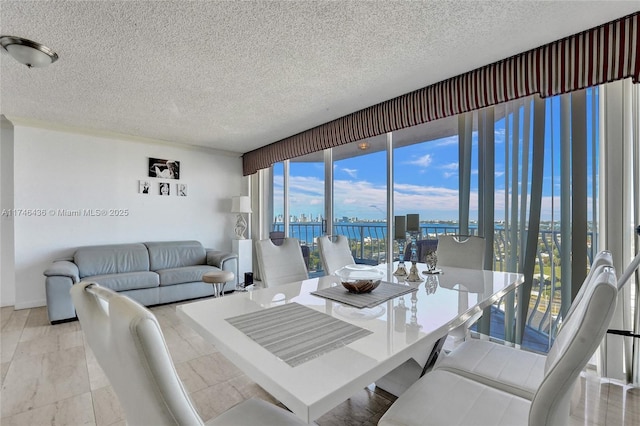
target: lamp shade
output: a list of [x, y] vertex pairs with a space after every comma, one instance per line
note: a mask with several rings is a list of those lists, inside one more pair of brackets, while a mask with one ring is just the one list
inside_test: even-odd
[[249, 196], [234, 196], [232, 199], [232, 204], [231, 213], [252, 213], [251, 206], [251, 200]]

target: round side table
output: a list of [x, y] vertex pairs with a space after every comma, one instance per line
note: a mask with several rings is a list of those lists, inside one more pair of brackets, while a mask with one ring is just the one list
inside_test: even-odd
[[234, 280], [234, 276], [233, 272], [220, 270], [221, 271], [213, 271], [203, 274], [202, 281], [213, 285], [215, 297], [223, 297], [224, 293], [223, 289], [226, 282]]

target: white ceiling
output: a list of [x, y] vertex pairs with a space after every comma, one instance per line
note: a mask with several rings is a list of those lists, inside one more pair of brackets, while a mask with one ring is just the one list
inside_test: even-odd
[[61, 59], [45, 69], [27, 69], [4, 52], [0, 57], [0, 112], [9, 118], [122, 134], [243, 153], [366, 107], [640, 10], [635, 1], [396, 1], [272, 1], [266, 2], [176, 1], [0, 1], [0, 6], [0, 33], [35, 40], [56, 51]]

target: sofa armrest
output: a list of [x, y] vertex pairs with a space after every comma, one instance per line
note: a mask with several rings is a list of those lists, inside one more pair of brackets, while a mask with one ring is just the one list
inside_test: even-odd
[[76, 264], [69, 261], [64, 260], [62, 261], [55, 261], [44, 271], [44, 275], [48, 277], [61, 276], [67, 277], [71, 279], [74, 284], [79, 282], [79, 270]]
[[228, 282], [225, 284], [224, 291], [230, 291], [234, 290], [239, 282], [238, 277], [238, 255], [234, 253], [219, 250], [207, 249], [207, 265], [218, 267], [222, 270], [231, 272], [234, 274], [234, 278], [233, 282]]
[[217, 267], [221, 269], [225, 269], [223, 267], [226, 262], [230, 260], [238, 260], [238, 255], [234, 253], [224, 251], [207, 249], [207, 263], [208, 265]]
[[49, 319], [52, 324], [74, 318], [76, 316], [74, 307], [69, 293], [72, 286], [80, 281], [79, 276], [79, 270], [76, 264], [67, 260], [56, 260], [44, 271], [44, 275], [47, 277], [45, 281], [47, 308]]

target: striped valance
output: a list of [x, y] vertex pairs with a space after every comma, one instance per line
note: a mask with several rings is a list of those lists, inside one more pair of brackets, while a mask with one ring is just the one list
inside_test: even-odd
[[455, 77], [356, 112], [247, 153], [243, 157], [243, 175], [250, 175], [277, 162], [442, 118], [504, 102], [537, 93], [544, 97], [560, 94], [629, 77], [637, 84], [640, 79], [640, 58], [638, 41], [640, 28], [640, 12], [631, 15]]

